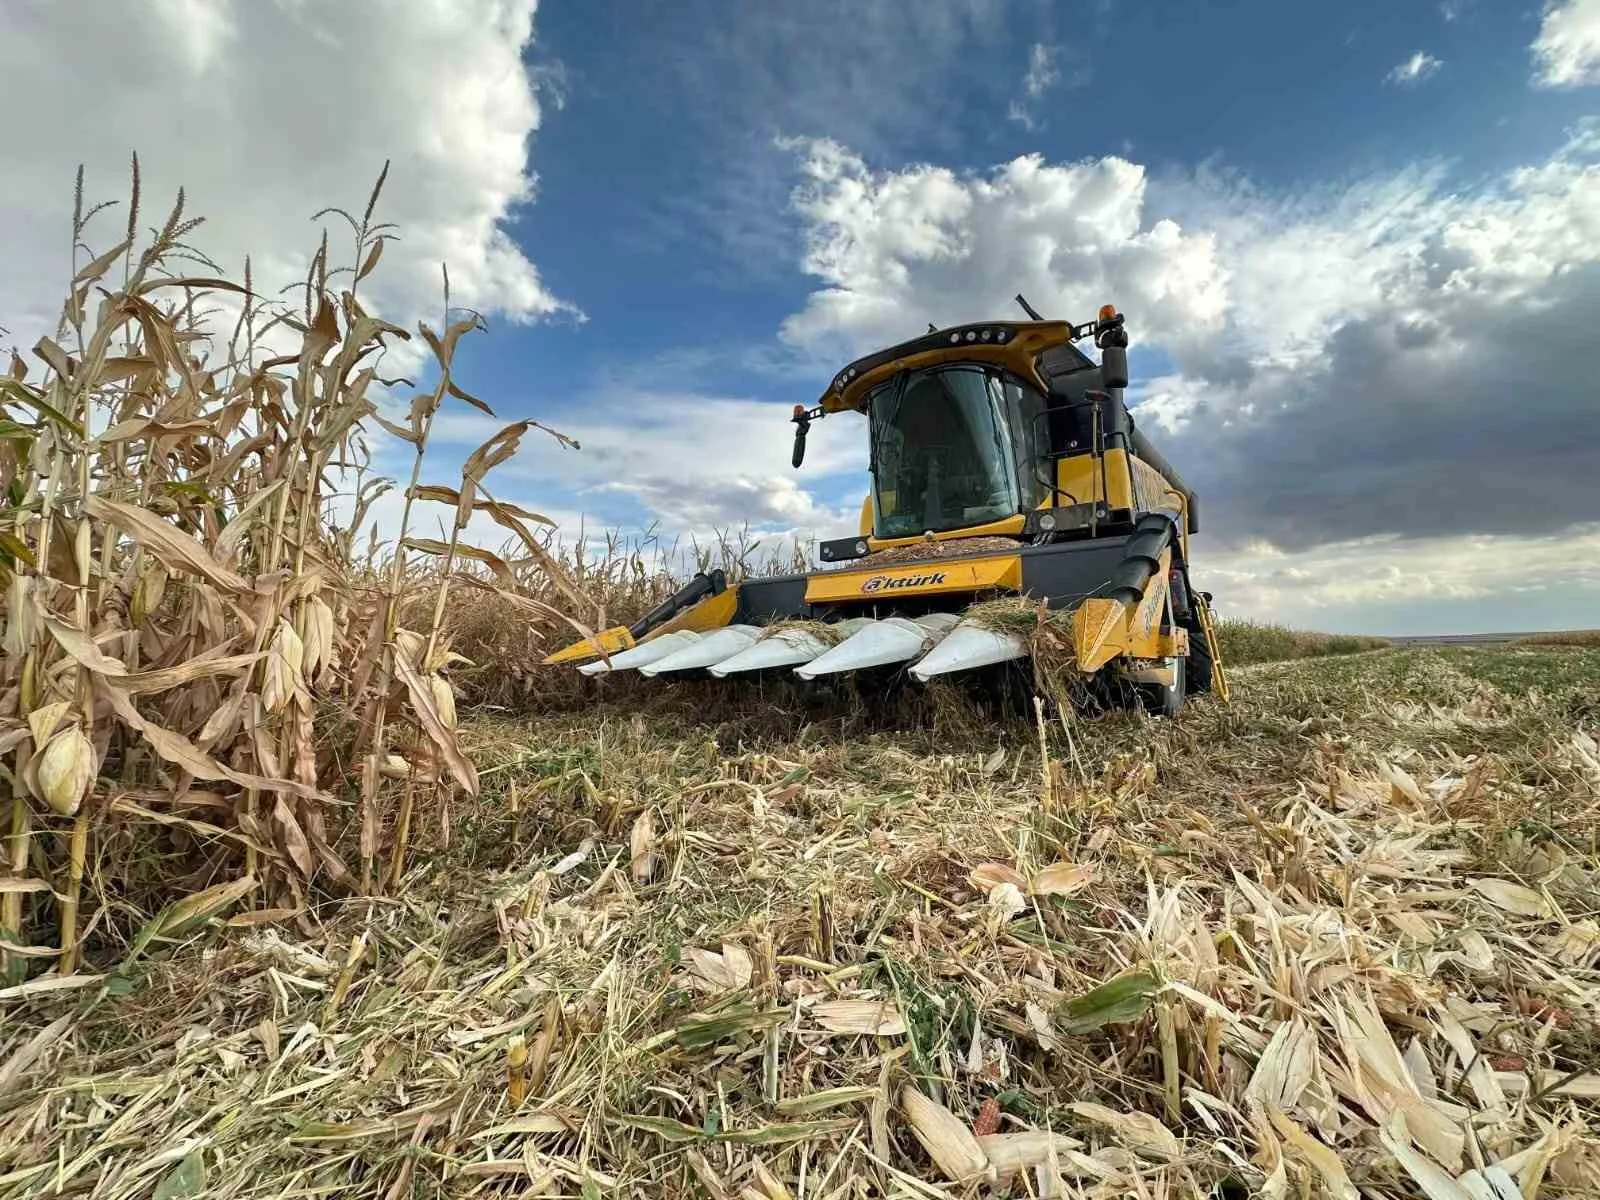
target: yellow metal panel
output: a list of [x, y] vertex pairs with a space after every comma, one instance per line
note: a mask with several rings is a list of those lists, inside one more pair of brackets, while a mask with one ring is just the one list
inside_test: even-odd
[[1129, 618], [1130, 648], [1136, 656], [1149, 656], [1142, 646], [1159, 632], [1158, 623], [1168, 599], [1171, 552], [1170, 547], [1161, 552], [1156, 571], [1147, 582], [1140, 603]]
[[1106, 450], [1103, 460], [1092, 454], [1084, 454], [1060, 460], [1057, 465], [1057, 485], [1059, 490], [1078, 503], [1089, 503], [1101, 499], [1110, 509], [1130, 509], [1134, 507], [1130, 478], [1129, 457], [1120, 447]]
[[830, 387], [821, 397], [819, 403], [829, 413], [862, 407], [869, 392], [878, 384], [903, 369], [914, 369], [946, 361], [987, 362], [1001, 366], [1028, 380], [1042, 392], [1048, 392], [1048, 384], [1039, 377], [1034, 367], [1034, 358], [1045, 349], [1070, 341], [1070, 325], [1056, 320], [1024, 326], [1005, 344], [964, 342], [909, 355], [886, 363], [855, 379], [841, 392]]
[[625, 627], [616, 627], [600, 632], [595, 638], [581, 640], [553, 653], [542, 660], [546, 665], [584, 661], [598, 657], [602, 649], [606, 655], [613, 654], [668, 633], [684, 629], [698, 631], [722, 627], [730, 623], [737, 608], [737, 587], [731, 587], [716, 595], [705, 598], [636, 641]]
[[738, 586], [730, 586], [720, 593], [703, 599], [648, 634], [642, 641], [648, 641], [663, 634], [680, 630], [702, 631], [721, 627], [730, 624], [737, 609]]
[[828, 571], [809, 577], [805, 597], [806, 603], [835, 603], [854, 600], [867, 601], [878, 599], [890, 600], [899, 595], [969, 592], [997, 589], [1017, 591], [1021, 582], [1021, 560], [1019, 556], [1007, 556], [944, 562], [936, 561], [872, 570]]
[[858, 525], [858, 534], [863, 537], [868, 537], [872, 534], [874, 518], [870, 492], [864, 499], [861, 507]]
[[1162, 552], [1158, 570], [1151, 576], [1137, 605], [1128, 606], [1108, 598], [1093, 598], [1083, 601], [1073, 613], [1073, 630], [1075, 657], [1080, 670], [1087, 673], [1095, 671], [1121, 656], [1145, 659], [1168, 657], [1187, 652], [1187, 638], [1181, 628], [1164, 634], [1160, 627], [1160, 617], [1168, 602], [1168, 571], [1171, 555], [1170, 547]]
[[613, 654], [632, 647], [636, 643], [627, 628], [618, 626], [599, 632], [595, 637], [572, 644], [545, 657], [542, 662], [547, 665], [581, 661], [598, 657], [600, 653]]

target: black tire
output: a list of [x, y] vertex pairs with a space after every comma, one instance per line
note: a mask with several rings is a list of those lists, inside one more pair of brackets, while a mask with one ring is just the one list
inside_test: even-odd
[[1214, 664], [1209, 645], [1199, 621], [1195, 621], [1195, 627], [1189, 630], [1190, 637], [1189, 641], [1190, 649], [1187, 658], [1186, 685], [1192, 694], [1202, 694], [1211, 692], [1214, 684]]
[[1174, 719], [1182, 710], [1186, 693], [1186, 657], [1175, 657], [1173, 661], [1174, 676], [1172, 685], [1146, 684], [1137, 684], [1140, 699], [1149, 713]]

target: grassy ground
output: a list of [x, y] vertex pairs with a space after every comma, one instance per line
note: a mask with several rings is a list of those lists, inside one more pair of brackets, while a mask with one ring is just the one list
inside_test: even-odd
[[1199, 701], [1174, 725], [1131, 716], [1048, 724], [936, 702], [916, 730], [778, 692], [718, 705], [700, 684], [666, 688], [640, 713], [608, 700], [533, 724], [479, 713], [463, 722], [483, 794], [429, 817], [420, 865], [395, 897], [333, 904], [302, 928], [261, 913], [184, 926], [56, 991], [0, 994], [0, 1196], [603, 1196], [740, 1198], [999, 1195], [1576, 1197], [1600, 1190], [1600, 970], [1600, 649], [1410, 649], [1264, 666], [1238, 676], [1233, 705]]
[[1519, 645], [1550, 645], [1584, 647], [1600, 647], [1600, 629], [1555, 631], [1531, 634], [1517, 640]]
[[1268, 662], [1352, 654], [1383, 648], [1390, 644], [1386, 638], [1362, 635], [1331, 634], [1293, 629], [1282, 625], [1246, 620], [1224, 620], [1218, 622], [1217, 633], [1224, 661], [1239, 666]]

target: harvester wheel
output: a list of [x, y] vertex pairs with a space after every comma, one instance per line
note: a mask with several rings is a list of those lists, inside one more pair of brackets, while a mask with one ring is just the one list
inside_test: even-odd
[[1190, 691], [1196, 694], [1208, 693], [1213, 689], [1214, 669], [1210, 648], [1203, 630], [1198, 628], [1190, 631], [1190, 651], [1187, 658], [1186, 685]]
[[1183, 706], [1186, 689], [1186, 659], [1180, 656], [1173, 659], [1173, 681], [1171, 685], [1149, 684], [1138, 684], [1139, 695], [1147, 710], [1153, 714], [1170, 718], [1178, 716]]

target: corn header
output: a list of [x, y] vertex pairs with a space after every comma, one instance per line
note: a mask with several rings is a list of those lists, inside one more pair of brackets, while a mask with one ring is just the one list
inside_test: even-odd
[[[1042, 319], [1018, 296], [1029, 321], [990, 321], [941, 329], [860, 358], [840, 371], [814, 407], [795, 405], [793, 466], [800, 468], [812, 422], [851, 413], [866, 419], [871, 484], [855, 535], [821, 543], [818, 571], [729, 583], [720, 570], [702, 574], [632, 626], [608, 629], [548, 656], [592, 676], [631, 670], [658, 678], [788, 671], [808, 681], [848, 672], [907, 672], [918, 681], [1026, 659], [1032, 644], [1027, 632], [980, 619], [977, 602], [1011, 594], [1042, 602], [1069, 632], [1072, 671], [1166, 715], [1176, 715], [1188, 693], [1228, 694], [1206, 593], [1192, 586], [1189, 539], [1198, 529], [1197, 497], [1133, 422], [1123, 400], [1128, 377], [1125, 318], [1109, 305], [1086, 324]], [[1099, 362], [1079, 348], [1093, 342]]]

